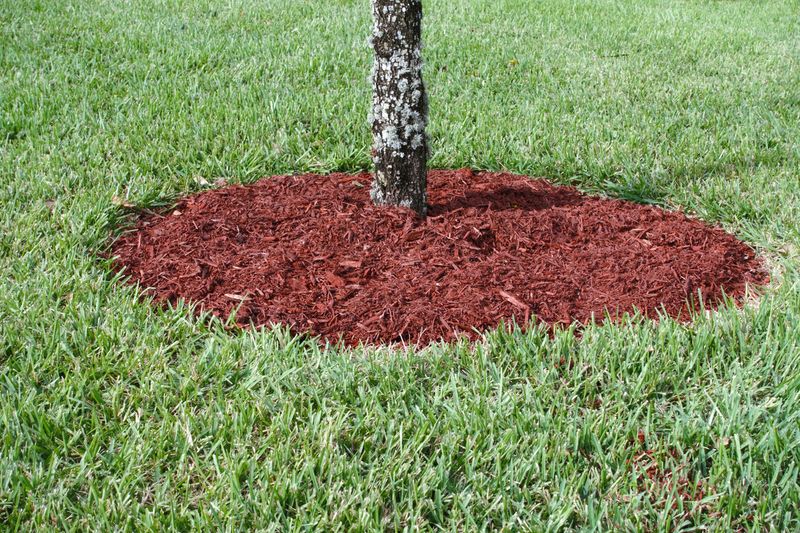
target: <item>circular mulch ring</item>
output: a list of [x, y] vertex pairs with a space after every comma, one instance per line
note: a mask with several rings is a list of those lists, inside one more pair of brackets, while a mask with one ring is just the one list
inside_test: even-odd
[[295, 332], [309, 331], [334, 342], [341, 337], [347, 345], [400, 341], [423, 344], [440, 339], [451, 340], [463, 333], [475, 339], [477, 332], [496, 327], [501, 320], [527, 323], [531, 317], [552, 325], [586, 322], [639, 309], [646, 316], [657, 317], [659, 312], [686, 319], [699, 293], [709, 308], [720, 302], [723, 295], [743, 297], [747, 284], [765, 284], [769, 279], [754, 251], [728, 233], [678, 213], [636, 203], [583, 195], [573, 188], [506, 173], [437, 170], [429, 174], [429, 218], [421, 220], [408, 210], [372, 206], [369, 196], [370, 174], [309, 175], [272, 177], [247, 186], [238, 185], [196, 194], [180, 201], [172, 213], [147, 215], [112, 245], [116, 268], [126, 271], [132, 281], [153, 289], [156, 301], [175, 302], [182, 297], [223, 318], [235, 311], [239, 325], [289, 324]]

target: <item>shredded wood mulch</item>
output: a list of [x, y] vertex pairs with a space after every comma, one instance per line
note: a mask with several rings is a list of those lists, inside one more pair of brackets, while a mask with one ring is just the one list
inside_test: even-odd
[[503, 321], [527, 324], [534, 319], [551, 325], [613, 318], [636, 309], [654, 319], [662, 312], [686, 320], [701, 294], [707, 309], [720, 303], [724, 294], [742, 298], [747, 284], [762, 285], [769, 279], [753, 250], [726, 232], [679, 213], [625, 201], [587, 196], [574, 189], [507, 173], [437, 170], [429, 174], [429, 217], [421, 221], [409, 210], [373, 206], [369, 198], [370, 174], [275, 176], [247, 186], [236, 185], [188, 196], [169, 213], [144, 215], [135, 226], [112, 244], [116, 268], [130, 276], [130, 281], [151, 288], [157, 302], [190, 301], [224, 319], [234, 312], [238, 325], [285, 323], [296, 332], [310, 332], [334, 343], [341, 338], [346, 344], [404, 342], [419, 344], [465, 335], [471, 338]]

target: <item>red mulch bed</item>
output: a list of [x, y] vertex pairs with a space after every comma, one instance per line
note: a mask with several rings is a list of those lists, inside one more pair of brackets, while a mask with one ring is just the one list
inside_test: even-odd
[[679, 213], [625, 201], [583, 195], [574, 189], [507, 173], [437, 170], [429, 176], [429, 216], [423, 221], [407, 210], [372, 206], [369, 196], [370, 174], [307, 175], [270, 177], [248, 186], [236, 185], [192, 195], [180, 201], [173, 213], [147, 215], [112, 245], [116, 267], [130, 275], [130, 281], [151, 288], [157, 302], [175, 302], [182, 297], [223, 318], [235, 311], [238, 325], [286, 323], [296, 332], [308, 331], [334, 342], [341, 337], [347, 345], [401, 341], [423, 345], [439, 339], [448, 340], [496, 327], [502, 320], [526, 324], [532, 318], [552, 325], [603, 319], [605, 312], [614, 317], [636, 309], [655, 319], [660, 311], [686, 320], [699, 292], [709, 308], [720, 302], [723, 293], [741, 298], [747, 284], [762, 285], [769, 279], [753, 250], [726, 232]]

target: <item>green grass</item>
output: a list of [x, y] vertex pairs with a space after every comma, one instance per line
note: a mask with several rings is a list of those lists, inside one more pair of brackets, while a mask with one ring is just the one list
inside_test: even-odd
[[800, 528], [800, 278], [800, 5], [799, 1], [545, 0], [431, 0], [426, 3], [426, 77], [431, 95], [432, 166], [506, 169], [575, 185], [585, 190], [683, 209], [738, 234], [768, 257], [775, 280], [756, 305], [701, 315], [691, 326], [665, 321], [590, 326], [583, 335], [496, 331], [474, 345], [433, 346], [420, 351], [324, 348], [282, 330], [228, 333], [219, 322], [198, 319], [186, 308], [154, 310], [114, 278], [97, 254], [124, 220], [113, 197], [141, 205], [164, 204], [219, 177], [245, 182], [276, 173], [368, 169], [368, 0], [129, 0], [0, 0], [0, 522], [2, 529], [239, 529], [312, 530], [402, 528], [572, 530], [795, 530]]

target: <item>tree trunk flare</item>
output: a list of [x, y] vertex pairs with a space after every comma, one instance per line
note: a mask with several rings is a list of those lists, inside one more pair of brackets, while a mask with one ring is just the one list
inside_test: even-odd
[[425, 130], [427, 121], [427, 97], [422, 77], [421, 32], [422, 8], [421, 0], [372, 0], [373, 22], [372, 44], [374, 51], [374, 61], [372, 74], [373, 98], [370, 116], [374, 143], [372, 152], [375, 171], [371, 192], [372, 199], [376, 204], [395, 205], [409, 208], [424, 216], [427, 209], [426, 187], [428, 146]]

